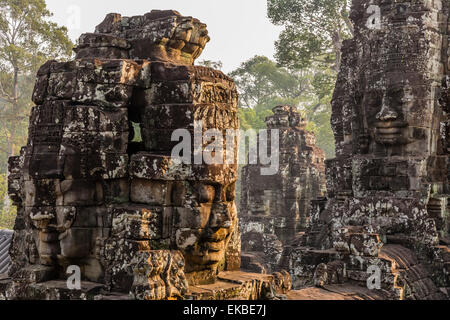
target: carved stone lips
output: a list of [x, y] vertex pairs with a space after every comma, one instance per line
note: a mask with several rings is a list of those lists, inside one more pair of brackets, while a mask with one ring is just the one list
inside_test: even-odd
[[379, 144], [380, 143], [388, 145], [399, 143], [402, 141], [402, 133], [403, 129], [407, 127], [407, 123], [400, 121], [380, 121], [375, 124], [376, 128], [375, 132], [376, 140]]
[[401, 134], [402, 130], [408, 125], [404, 122], [401, 122], [398, 121], [394, 122], [380, 122], [376, 123], [376, 133], [379, 135], [384, 135], [393, 136]]

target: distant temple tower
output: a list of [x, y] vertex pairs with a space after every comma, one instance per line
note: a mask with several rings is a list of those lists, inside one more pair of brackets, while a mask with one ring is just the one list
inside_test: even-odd
[[304, 231], [309, 224], [310, 214], [310, 201], [325, 196], [326, 191], [324, 157], [324, 152], [316, 146], [316, 139], [314, 134], [305, 130], [306, 122], [295, 107], [279, 106], [273, 109], [274, 115], [265, 119], [269, 130], [279, 130], [279, 158], [280, 166], [276, 175], [265, 176], [261, 174], [262, 164], [250, 165], [243, 168], [242, 175], [241, 202], [240, 208], [242, 236], [242, 251], [248, 253], [243, 255], [243, 267], [255, 271], [261, 271], [261, 265], [266, 269], [274, 269], [278, 263], [282, 253], [283, 247], [290, 244], [298, 232]]

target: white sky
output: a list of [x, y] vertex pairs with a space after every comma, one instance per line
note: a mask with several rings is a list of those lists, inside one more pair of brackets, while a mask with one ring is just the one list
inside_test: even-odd
[[102, 22], [107, 13], [115, 12], [126, 16], [141, 15], [155, 9], [173, 9], [179, 11], [182, 15], [195, 17], [208, 25], [208, 29], [211, 39], [203, 53], [196, 61], [207, 60], [222, 61], [224, 65], [223, 70], [228, 73], [236, 68], [243, 62], [255, 55], [264, 55], [272, 58], [275, 51], [274, 43], [278, 38], [281, 28], [271, 24], [267, 17], [266, 0], [149, 0], [145, 1], [139, 0], [46, 0], [49, 10], [54, 13], [53, 21], [68, 28], [70, 37], [74, 42], [82, 33], [94, 31], [96, 25]]

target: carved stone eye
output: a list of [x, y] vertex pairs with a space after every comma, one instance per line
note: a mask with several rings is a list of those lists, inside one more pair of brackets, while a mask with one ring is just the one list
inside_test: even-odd
[[366, 110], [368, 119], [374, 121], [377, 114], [380, 110], [382, 105], [383, 98], [382, 100], [383, 94], [377, 91], [374, 91], [366, 93], [362, 102], [363, 106]]
[[406, 12], [406, 6], [402, 5], [398, 5], [396, 9], [396, 14], [399, 15], [404, 15]]
[[389, 101], [391, 104], [391, 106], [396, 106], [402, 104], [403, 99], [404, 95], [404, 91], [400, 88], [395, 88], [397, 89], [392, 89], [388, 91], [388, 97]]
[[200, 184], [198, 188], [199, 198], [199, 202], [202, 203], [213, 203], [213, 202], [215, 198], [215, 189], [214, 187], [210, 185]]

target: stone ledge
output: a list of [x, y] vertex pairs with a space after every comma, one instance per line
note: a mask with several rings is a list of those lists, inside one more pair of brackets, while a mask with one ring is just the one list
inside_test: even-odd
[[296, 300], [301, 301], [310, 300], [314, 301], [347, 300], [387, 300], [387, 295], [381, 291], [372, 291], [366, 288], [354, 285], [330, 285], [323, 288], [319, 288], [313, 287], [300, 290], [294, 290], [287, 293], [288, 300]]
[[64, 280], [56, 280], [35, 284], [22, 283], [18, 282], [14, 282], [10, 281], [6, 281], [5, 285], [2, 289], [2, 281], [0, 281], [0, 294], [6, 291], [6, 296], [9, 290], [19, 293], [14, 299], [37, 300], [94, 300], [94, 297], [100, 294], [103, 289], [105, 289], [105, 286], [101, 284], [84, 281], [81, 282], [81, 290], [71, 290], [67, 288], [67, 282]]
[[189, 288], [189, 292], [186, 296], [187, 300], [253, 300], [263, 300], [272, 298], [273, 290], [277, 291], [278, 289], [275, 284], [274, 276], [271, 275], [248, 273], [238, 271], [236, 272], [224, 272], [219, 274], [217, 283], [206, 285], [192, 286]]

